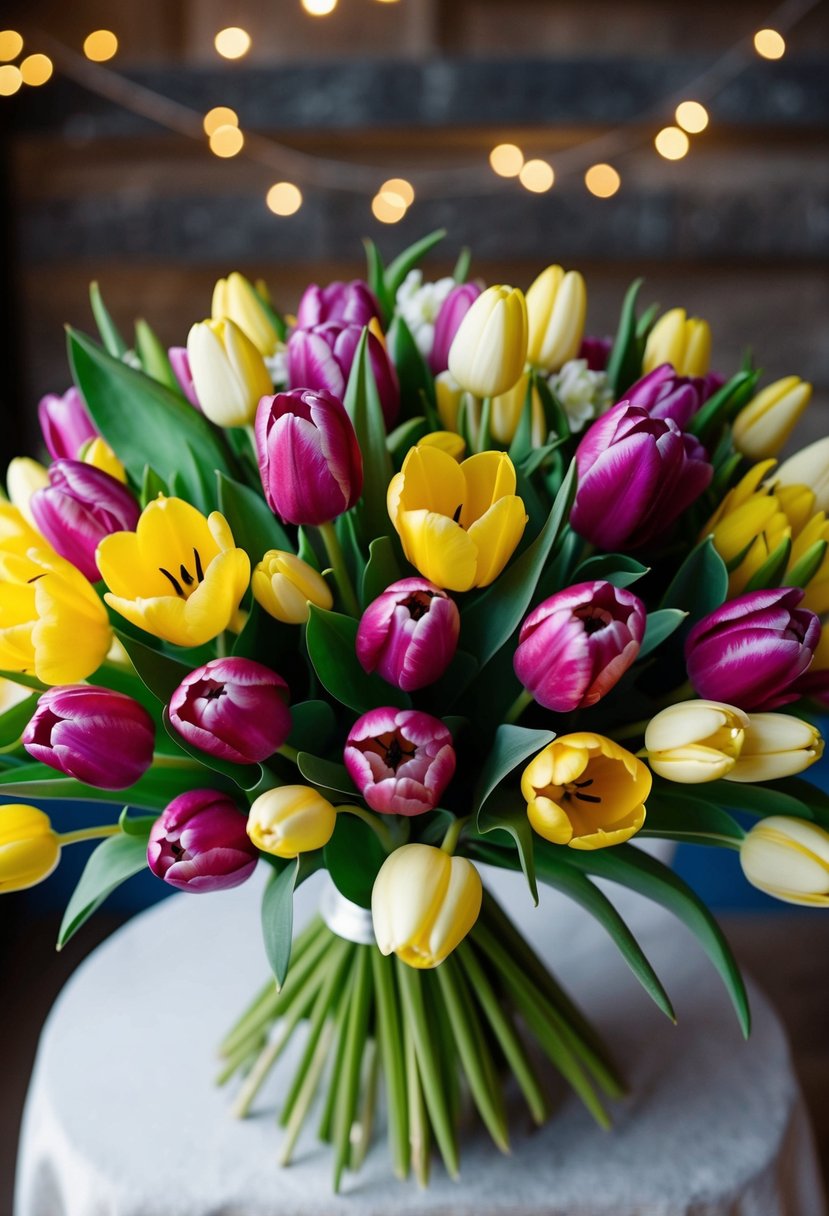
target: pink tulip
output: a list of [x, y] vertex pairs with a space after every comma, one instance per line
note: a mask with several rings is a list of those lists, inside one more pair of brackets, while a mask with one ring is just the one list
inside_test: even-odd
[[474, 302], [481, 293], [481, 288], [476, 284], [471, 282], [458, 285], [451, 290], [442, 304], [435, 321], [434, 338], [429, 360], [430, 368], [435, 376], [448, 369], [449, 350], [456, 335], [461, 323]]
[[45, 444], [53, 459], [76, 459], [79, 451], [88, 441], [97, 437], [99, 433], [90, 416], [79, 390], [74, 386], [69, 388], [63, 396], [48, 394], [40, 400], [38, 408], [39, 421]]
[[586, 360], [588, 371], [605, 371], [607, 366], [613, 343], [612, 339], [589, 335], [585, 335], [582, 340], [577, 358]]
[[414, 577], [400, 580], [392, 584], [368, 606], [361, 619], [356, 639], [356, 654], [366, 672], [377, 671], [389, 683], [405, 691], [420, 689], [434, 682], [443, 674], [455, 653], [460, 627], [459, 613], [455, 602], [441, 589], [422, 578]]
[[[344, 398], [352, 365], [363, 331], [362, 326], [330, 322], [306, 329], [295, 329], [288, 340], [287, 353], [289, 382], [292, 387], [326, 391], [340, 399]], [[393, 425], [399, 409], [400, 393], [397, 375], [382, 341], [373, 333], [368, 332], [367, 352], [376, 384], [387, 429]]]
[[30, 499], [30, 507], [38, 528], [58, 553], [77, 567], [93, 583], [100, 578], [96, 560], [96, 549], [100, 541], [113, 532], [135, 530], [140, 514], [140, 507], [133, 495], [120, 481], [94, 466], [75, 460], [59, 459], [49, 467], [50, 485], [35, 492]]
[[651, 418], [672, 419], [681, 430], [686, 429], [690, 421], [705, 402], [722, 383], [722, 378], [712, 372], [705, 377], [677, 376], [671, 364], [666, 363], [659, 366], [639, 380], [626, 391], [625, 398], [630, 404], [644, 408]]
[[174, 373], [183, 394], [190, 403], [201, 412], [201, 407], [195, 387], [191, 370], [189, 356], [186, 347], [171, 347], [168, 351], [168, 356]]
[[548, 709], [562, 713], [591, 706], [609, 692], [636, 659], [645, 630], [646, 612], [643, 602], [629, 591], [600, 580], [574, 585], [550, 597], [532, 611], [521, 626], [514, 664], [517, 677], [538, 703]]
[[246, 819], [228, 795], [217, 791], [201, 789], [186, 792], [173, 799], [152, 827], [147, 848], [148, 866], [155, 875], [176, 888], [193, 893], [204, 893], [236, 887], [250, 877], [257, 864], [258, 852], [246, 833]]
[[298, 305], [296, 329], [306, 329], [329, 322], [341, 324], [354, 324], [362, 328], [374, 318], [380, 319], [380, 311], [376, 299], [366, 283], [360, 280], [353, 280], [349, 282], [335, 281], [322, 288], [315, 284], [308, 285]]
[[280, 676], [262, 664], [243, 657], [226, 657], [213, 660], [191, 672], [174, 692], [169, 705], [169, 721], [187, 742], [214, 757], [237, 763], [250, 764], [265, 760], [284, 744], [291, 730], [291, 715], [288, 705], [288, 686]]
[[359, 718], [349, 733], [344, 753], [346, 768], [368, 805], [377, 812], [410, 816], [421, 814], [435, 808], [455, 771], [456, 759], [451, 733], [439, 719], [420, 711], [377, 708]]

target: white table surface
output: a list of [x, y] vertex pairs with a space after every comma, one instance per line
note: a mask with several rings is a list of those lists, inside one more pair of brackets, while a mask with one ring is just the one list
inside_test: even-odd
[[[497, 873], [490, 884], [626, 1064], [632, 1097], [613, 1104], [614, 1130], [603, 1133], [562, 1085], [555, 1117], [541, 1130], [531, 1130], [516, 1094], [512, 1157], [502, 1157], [473, 1124], [462, 1138], [461, 1179], [452, 1184], [435, 1159], [429, 1190], [392, 1179], [382, 1126], [360, 1174], [347, 1174], [341, 1196], [330, 1194], [331, 1150], [315, 1141], [312, 1113], [290, 1167], [280, 1170], [274, 1113], [290, 1072], [290, 1052], [267, 1081], [248, 1121], [236, 1122], [227, 1111], [233, 1091], [214, 1089], [215, 1045], [267, 975], [259, 931], [259, 877], [233, 892], [199, 896], [177, 895], [134, 919], [94, 952], [65, 987], [44, 1030], [27, 1104], [20, 1150], [15, 1216], [391, 1216], [410, 1213], [463, 1216], [825, 1216], [811, 1136], [782, 1028], [762, 996], [752, 988], [754, 1034], [745, 1045], [719, 979], [692, 937], [678, 923], [634, 896], [608, 887], [660, 974], [680, 1018], [676, 1028], [657, 1011], [592, 918], [546, 888], [539, 909], [531, 909], [521, 877]], [[315, 909], [319, 891], [312, 879], [297, 895], [298, 925]]]

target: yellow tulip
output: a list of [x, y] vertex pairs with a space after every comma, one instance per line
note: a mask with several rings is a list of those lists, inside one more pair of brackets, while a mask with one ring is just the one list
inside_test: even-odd
[[458, 464], [451, 456], [437, 448], [417, 446], [408, 451], [401, 470], [390, 481], [387, 500], [390, 518], [401, 539], [406, 557], [424, 577], [443, 588], [460, 591], [488, 585], [501, 573], [520, 540], [528, 519], [522, 499], [515, 494], [517, 475], [507, 454], [494, 451], [479, 453]]
[[740, 709], [727, 704], [705, 700], [693, 700], [669, 706], [649, 721], [645, 734], [645, 744], [651, 769], [664, 778], [673, 782], [693, 784], [717, 780], [733, 772], [740, 756], [749, 722], [749, 716]]
[[[529, 384], [529, 373], [525, 373], [509, 391], [493, 398], [491, 406], [490, 429], [495, 440], [506, 447], [511, 444], [522, 418]], [[544, 444], [547, 431], [544, 410], [537, 388], [533, 385], [531, 405], [531, 446], [539, 447]]]
[[803, 771], [821, 758], [824, 750], [824, 741], [819, 731], [810, 723], [794, 716], [781, 713], [750, 713], [740, 754], [734, 766], [726, 775], [726, 779], [737, 782], [763, 782], [791, 776]]
[[654, 326], [647, 339], [643, 362], [643, 373], [647, 373], [664, 363], [670, 363], [678, 375], [695, 376], [704, 376], [709, 369], [711, 348], [711, 332], [707, 321], [697, 318], [688, 318], [684, 309], [674, 308], [665, 313]]
[[336, 809], [313, 787], [289, 784], [263, 792], [253, 803], [248, 814], [247, 833], [254, 844], [262, 851], [281, 858], [294, 858], [303, 853], [323, 848], [332, 836], [336, 822]]
[[279, 339], [270, 317], [251, 283], [240, 272], [233, 272], [225, 279], [219, 279], [214, 286], [211, 312], [213, 321], [230, 320], [246, 335], [263, 357], [275, 354]]
[[135, 532], [116, 532], [102, 539], [95, 553], [98, 567], [109, 589], [104, 598], [109, 605], [138, 628], [179, 646], [194, 647], [210, 641], [230, 625], [249, 582], [250, 562], [247, 553], [236, 547], [225, 517], [216, 511], [206, 518], [195, 507], [180, 499], [160, 496], [143, 510]]
[[100, 437], [95, 437], [84, 447], [81, 458], [84, 463], [95, 467], [107, 473], [123, 484], [127, 483], [127, 476], [123, 465], [109, 445]]
[[639, 759], [611, 740], [589, 731], [558, 737], [537, 754], [522, 773], [521, 790], [526, 801], [529, 821], [535, 831], [550, 842], [584, 850], [593, 850], [621, 843], [636, 833], [645, 822], [645, 801], [650, 793], [652, 778], [649, 770]]
[[375, 936], [381, 953], [387, 956], [393, 952], [406, 964], [417, 969], [432, 969], [444, 961], [469, 933], [478, 919], [482, 900], [482, 883], [476, 867], [466, 858], [453, 856], [434, 846], [416, 843], [401, 846], [388, 856], [378, 872], [372, 891], [372, 913]]
[[[812, 517], [797, 535], [794, 541], [788, 565], [789, 571], [818, 541], [827, 541], [827, 546], [820, 564], [805, 587], [803, 600], [800, 606], [811, 610], [819, 615], [829, 612], [829, 522], [821, 510]], [[777, 493], [781, 493], [783, 488], [778, 488]], [[829, 629], [824, 628], [824, 633], [829, 633]]]
[[752, 460], [757, 460], [771, 456], [776, 456], [783, 447], [812, 396], [812, 385], [795, 376], [789, 376], [773, 383], [762, 390], [740, 411], [733, 423], [732, 436], [735, 449]]
[[0, 502], [0, 550], [21, 554], [25, 554], [31, 547], [50, 548], [44, 539], [27, 520], [19, 509], [11, 503]]
[[73, 565], [49, 549], [31, 547], [25, 553], [0, 550], [0, 668], [16, 672], [32, 674], [43, 683], [50, 685], [79, 682], [89, 676], [101, 665], [110, 647], [112, 634], [106, 610], [90, 584]]
[[463, 319], [450, 348], [448, 359], [449, 371], [460, 386], [479, 397], [496, 396], [510, 389], [522, 374], [527, 354], [528, 333], [526, 301], [522, 291], [506, 286], [491, 286], [476, 299]]
[[246, 426], [252, 424], [260, 398], [273, 393], [273, 383], [262, 356], [253, 343], [232, 320], [210, 320], [192, 325], [187, 342], [187, 349], [196, 395], [204, 413], [212, 422], [223, 427]]
[[60, 859], [60, 843], [47, 815], [35, 807], [23, 804], [11, 804], [0, 807], [0, 893], [24, 890], [45, 880], [55, 869]]
[[815, 495], [815, 509], [829, 514], [829, 437], [825, 437], [800, 450], [780, 465], [771, 479], [775, 486], [804, 485], [809, 487]]
[[254, 598], [269, 615], [280, 621], [291, 624], [299, 624], [308, 621], [310, 604], [329, 610], [333, 607], [333, 596], [325, 580], [312, 566], [288, 551], [269, 550], [253, 570], [251, 587]]
[[[29, 501], [35, 492], [49, 485], [49, 475], [47, 469], [36, 460], [26, 457], [15, 457], [10, 461], [7, 471], [7, 490], [10, 501], [19, 511], [29, 525], [36, 530], [37, 526], [29, 507]], [[39, 537], [39, 543], [43, 543]]]
[[419, 440], [417, 446], [435, 447], [449, 455], [458, 462], [463, 458], [466, 447], [465, 441], [459, 434], [448, 430], [432, 431]]
[[748, 833], [741, 845], [740, 860], [745, 877], [753, 886], [782, 901], [805, 906], [829, 906], [829, 833], [813, 823], [789, 817], [772, 816], [757, 823]]
[[576, 271], [565, 272], [561, 266], [551, 264], [538, 276], [528, 290], [526, 297], [529, 336], [527, 358], [532, 365], [549, 373], [559, 370], [565, 362], [577, 356], [582, 340], [586, 314], [586, 287], [582, 275]]

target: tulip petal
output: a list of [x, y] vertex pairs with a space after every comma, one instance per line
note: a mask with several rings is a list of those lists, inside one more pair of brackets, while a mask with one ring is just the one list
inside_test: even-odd
[[467, 535], [477, 551], [477, 567], [475, 577], [475, 585], [480, 587], [487, 586], [500, 574], [509, 560], [523, 535], [528, 519], [522, 499], [514, 496], [502, 497], [469, 527]]
[[398, 525], [404, 550], [408, 559], [423, 576], [442, 588], [457, 591], [467, 591], [475, 584], [479, 551], [470, 536], [449, 516], [425, 510], [403, 510], [398, 517]]

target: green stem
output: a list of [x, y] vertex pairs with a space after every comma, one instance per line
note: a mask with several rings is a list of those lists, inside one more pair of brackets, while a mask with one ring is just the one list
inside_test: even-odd
[[465, 816], [454, 820], [448, 828], [441, 845], [441, 850], [452, 856], [457, 846], [458, 841], [464, 828], [471, 816]]
[[645, 718], [629, 723], [625, 723], [614, 727], [608, 731], [608, 735], [615, 741], [625, 740], [637, 737], [643, 735], [651, 719]]
[[333, 522], [328, 522], [317, 526], [323, 541], [343, 605], [348, 613], [358, 619], [361, 614], [359, 604], [347, 569], [343, 552]]
[[533, 701], [533, 695], [523, 688], [513, 703], [506, 712], [503, 719], [505, 723], [515, 724], [522, 715], [524, 711]]
[[153, 760], [153, 768], [187, 769], [196, 770], [199, 768], [198, 762], [188, 756], [181, 756], [158, 753], [154, 753]]
[[386, 1087], [388, 1132], [394, 1171], [401, 1181], [408, 1175], [410, 1158], [408, 1131], [406, 1082], [400, 1014], [393, 976], [393, 962], [374, 949], [371, 953], [375, 992], [377, 1033]]
[[286, 743], [277, 749], [277, 753], [296, 765], [299, 753], [300, 750]]
[[409, 1022], [404, 1019], [403, 1026], [403, 1046], [405, 1070], [405, 1089], [407, 1097], [406, 1119], [409, 1130], [408, 1153], [415, 1176], [419, 1186], [424, 1189], [428, 1184], [429, 1170], [429, 1124], [419, 1072], [413, 1029]]
[[335, 807], [336, 812], [351, 814], [365, 822], [376, 834], [386, 852], [391, 853], [395, 847], [389, 828], [368, 810], [353, 804], [342, 804]]
[[478, 430], [476, 449], [478, 453], [488, 450], [491, 445], [491, 438], [490, 423], [492, 404], [492, 398], [489, 395], [482, 400], [482, 406], [480, 424]]
[[342, 1174], [350, 1158], [351, 1132], [358, 1100], [363, 1054], [366, 1044], [373, 991], [369, 953], [372, 947], [358, 946], [354, 974], [354, 985], [345, 1034], [346, 1039], [334, 1121], [335, 1162], [333, 1187], [335, 1194], [339, 1192]]
[[67, 833], [58, 835], [58, 841], [61, 847], [75, 843], [108, 837], [120, 834], [122, 830], [118, 823], [111, 825], [106, 825], [81, 829]]

